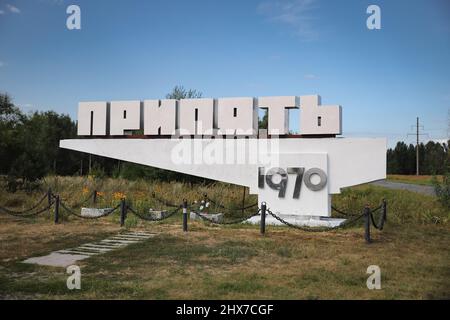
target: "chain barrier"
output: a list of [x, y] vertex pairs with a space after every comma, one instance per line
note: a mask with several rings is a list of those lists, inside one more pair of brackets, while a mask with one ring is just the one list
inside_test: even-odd
[[52, 207], [55, 202], [53, 201], [45, 207], [37, 211], [32, 213], [18, 214], [13, 212], [3, 211], [4, 212], [7, 214], [15, 217], [28, 218], [34, 217], [48, 210]]
[[250, 216], [243, 218], [239, 218], [234, 220], [222, 222], [216, 221], [200, 213], [195, 211], [191, 211], [202, 219], [209, 222], [214, 224], [225, 225], [229, 225], [234, 224], [241, 223], [255, 216], [260, 215], [261, 208], [260, 210], [259, 207], [256, 213], [255, 213]]
[[[331, 209], [336, 212], [340, 214], [345, 216], [354, 217], [358, 215], [359, 214], [350, 213], [343, 211], [333, 206], [331, 206]], [[372, 212], [376, 212], [381, 209], [382, 209], [382, 205], [380, 205], [380, 206], [374, 209], [371, 209]]]
[[290, 227], [304, 231], [313, 232], [324, 232], [339, 229], [347, 226], [352, 224], [357, 221], [363, 217], [364, 217], [364, 213], [356, 216], [352, 219], [348, 219], [339, 225], [334, 227], [308, 227], [295, 225], [288, 222], [283, 219], [268, 209], [267, 208], [267, 213], [273, 217], [280, 222]]
[[384, 211], [380, 216], [378, 224], [375, 221], [374, 215], [372, 214], [376, 211], [372, 212], [370, 212], [370, 219], [374, 228], [375, 228], [381, 231], [382, 229], [383, 231], [385, 220], [386, 222], [386, 214]]
[[87, 219], [91, 219], [91, 220], [100, 218], [105, 217], [111, 214], [115, 211], [120, 207], [120, 204], [115, 206], [115, 207], [105, 211], [105, 212], [100, 215], [96, 216], [84, 216], [75, 212], [64, 204], [64, 202], [60, 200], [60, 204], [63, 209], [70, 214], [80, 218]]
[[331, 209], [336, 212], [342, 215], [347, 216], [351, 216], [349, 217], [356, 216], [359, 214], [350, 213], [343, 211], [333, 206], [331, 206]]
[[156, 196], [156, 195], [153, 191], [152, 196], [153, 198], [164, 205], [168, 207], [170, 207], [177, 208], [181, 206], [177, 205], [176, 205], [167, 201]]
[[8, 214], [15, 215], [17, 215], [24, 214], [33, 210], [37, 208], [48, 196], [47, 192], [36, 204], [29, 208], [21, 211], [16, 211], [5, 208], [0, 206], [0, 211], [2, 211]]
[[[69, 205], [73, 208], [74, 207], [80, 207], [90, 201], [90, 200], [94, 198], [97, 192], [97, 191], [94, 190], [87, 198], [80, 202], [76, 203], [72, 205]], [[66, 201], [65, 199], [64, 201]]]
[[131, 207], [127, 205], [127, 210], [130, 210], [134, 215], [143, 220], [150, 221], [161, 221], [166, 219], [172, 216], [181, 210], [181, 206], [177, 206], [177, 208], [171, 211], [169, 211], [169, 213], [160, 218], [149, 217], [144, 214], [139, 213]]
[[[94, 203], [97, 191], [92, 192], [91, 195], [71, 208], [57, 195], [55, 195], [49, 190], [36, 204], [29, 208], [21, 211], [15, 211], [0, 206], [0, 211], [15, 217], [31, 218], [45, 212], [55, 205], [55, 223], [58, 223], [59, 205], [68, 213], [82, 219], [97, 219], [108, 216], [120, 208], [121, 210], [121, 225], [123, 225], [126, 218], [127, 209], [140, 219], [153, 222], [165, 220], [176, 214], [183, 208], [183, 230], [187, 232], [187, 209], [203, 220], [218, 225], [228, 225], [241, 223], [255, 216], [261, 215], [261, 233], [264, 234], [265, 230], [265, 218], [267, 214], [271, 216], [281, 223], [289, 227], [304, 231], [313, 232], [326, 232], [344, 228], [355, 223], [365, 216], [365, 236], [366, 242], [370, 243], [370, 223], [378, 230], [382, 230], [387, 219], [386, 201], [383, 199], [383, 204], [371, 210], [367, 205], [362, 214], [357, 214], [346, 212], [331, 205], [332, 210], [349, 218], [342, 223], [333, 227], [317, 227], [301, 226], [288, 222], [267, 208], [265, 203], [254, 213], [249, 216], [226, 221], [218, 221], [208, 217], [206, 213], [200, 212], [203, 206], [208, 207], [210, 203], [220, 208], [231, 211], [230, 213], [235, 213], [239, 211], [238, 215], [242, 214], [244, 210], [250, 209], [258, 205], [257, 203], [239, 208], [229, 208], [211, 199], [204, 193], [204, 199], [199, 203], [195, 201], [191, 204], [187, 204], [186, 200], [183, 201], [183, 205], [176, 205], [156, 196], [153, 191], [152, 197], [159, 202], [168, 207], [175, 208], [158, 218], [151, 217], [144, 213], [140, 213], [127, 204], [124, 200], [113, 208], [104, 209], [102, 214], [94, 216], [86, 216], [76, 213], [73, 208], [81, 206], [89, 201], [94, 197]], [[49, 202], [47, 206], [35, 212], [31, 212], [40, 206], [47, 197]], [[382, 211], [377, 223], [373, 214], [382, 209]]]
[[209, 203], [210, 202], [216, 206], [222, 208], [222, 209], [231, 210], [236, 210], [240, 211], [252, 208], [258, 205], [258, 202], [254, 203], [254, 204], [239, 208], [231, 208], [224, 206], [213, 200], [208, 197], [206, 197], [206, 199]]

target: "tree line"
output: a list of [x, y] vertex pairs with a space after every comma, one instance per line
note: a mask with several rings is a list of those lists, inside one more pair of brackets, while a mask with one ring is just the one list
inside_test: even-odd
[[[446, 143], [442, 143], [430, 141], [425, 144], [421, 142], [418, 147], [419, 153], [419, 174], [424, 175], [441, 175], [445, 174], [449, 171], [450, 161], [450, 150], [449, 152], [450, 139]], [[412, 144], [407, 145], [405, 142], [397, 142], [395, 148], [389, 148], [387, 151], [387, 174], [398, 174], [409, 175], [416, 174], [416, 159], [417, 147]]]
[[[57, 113], [53, 111], [37, 111], [26, 114], [14, 105], [9, 95], [5, 93], [0, 93], [0, 174], [7, 177], [11, 189], [27, 185], [49, 174], [62, 175], [93, 175], [99, 177], [107, 176], [134, 179], [142, 178], [151, 180], [197, 182], [205, 182], [205, 179], [135, 164], [59, 148], [59, 140], [77, 138], [77, 129], [76, 122], [71, 119], [69, 115]], [[450, 164], [449, 141], [445, 143], [430, 142], [419, 145], [419, 153], [421, 174], [444, 174]], [[392, 174], [415, 174], [415, 147], [399, 141], [395, 148], [387, 150], [387, 173]], [[177, 86], [165, 97], [175, 99], [202, 97], [201, 93], [195, 90], [187, 90], [180, 86]], [[260, 122], [260, 127], [267, 126], [267, 114]]]

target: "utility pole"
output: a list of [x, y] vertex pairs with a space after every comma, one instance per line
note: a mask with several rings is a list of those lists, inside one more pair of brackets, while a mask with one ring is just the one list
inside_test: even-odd
[[424, 129], [424, 127], [420, 125], [419, 124], [419, 117], [417, 117], [416, 120], [416, 125], [411, 127], [415, 128], [414, 127], [416, 128], [416, 132], [407, 134], [407, 136], [414, 135], [416, 136], [416, 174], [417, 176], [420, 174], [419, 161], [419, 143], [420, 145], [419, 137], [422, 135], [429, 135], [426, 133], [420, 133], [420, 128]]
[[417, 117], [416, 128], [416, 176], [420, 175], [419, 174], [419, 117]]

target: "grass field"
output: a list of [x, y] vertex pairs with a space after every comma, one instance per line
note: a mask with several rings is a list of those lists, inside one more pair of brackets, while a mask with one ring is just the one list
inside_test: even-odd
[[[427, 175], [418, 175], [420, 176], [412, 175], [387, 175], [387, 179], [388, 181], [399, 182], [415, 184], [422, 185], [427, 185], [432, 186], [433, 184], [433, 177], [435, 176]], [[443, 177], [439, 175], [435, 177], [438, 182], [442, 182]]]
[[[65, 216], [60, 225], [54, 225], [47, 213], [37, 219], [23, 220], [0, 214], [0, 298], [53, 299], [256, 299], [423, 299], [450, 298], [450, 245], [449, 211], [439, 205], [435, 198], [403, 191], [394, 191], [372, 186], [361, 186], [347, 190], [334, 198], [334, 205], [354, 213], [366, 203], [376, 206], [383, 197], [388, 200], [388, 221], [383, 232], [372, 231], [374, 242], [369, 245], [365, 244], [361, 225], [342, 230], [319, 233], [311, 233], [283, 227], [268, 226], [266, 236], [260, 236], [258, 227], [245, 225], [217, 226], [201, 222], [189, 222], [189, 232], [182, 233], [181, 214], [162, 222], [145, 222], [129, 216], [126, 225], [128, 229], [156, 232], [157, 236], [138, 244], [80, 261], [82, 289], [70, 291], [66, 286], [67, 275], [64, 269], [24, 264], [20, 261], [32, 256], [44, 255], [53, 250], [63, 249], [98, 240], [121, 231], [117, 215], [93, 221], [82, 220]], [[112, 205], [121, 192], [136, 207], [157, 206], [148, 195], [154, 191], [171, 202], [185, 197], [191, 200], [200, 199], [205, 191], [212, 199], [220, 199], [227, 205], [242, 206], [242, 188], [221, 184], [206, 186], [191, 186], [179, 183], [165, 183], [149, 184], [142, 181], [108, 180], [100, 181], [78, 178], [49, 178], [41, 190], [29, 195], [20, 192], [13, 195], [1, 192], [0, 204], [13, 208], [27, 207], [49, 186], [68, 202], [75, 203], [93, 189], [101, 191], [104, 205]], [[380, 265], [382, 276], [382, 290], [368, 290], [366, 286], [366, 270], [369, 265]], [[247, 197], [247, 205], [256, 199]]]

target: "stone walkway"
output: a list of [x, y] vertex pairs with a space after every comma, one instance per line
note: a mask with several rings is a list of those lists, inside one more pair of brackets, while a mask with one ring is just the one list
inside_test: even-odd
[[124, 232], [126, 233], [121, 233], [113, 237], [102, 240], [98, 242], [84, 244], [78, 247], [55, 251], [45, 256], [29, 258], [22, 262], [27, 263], [49, 266], [62, 267], [66, 267], [73, 264], [77, 261], [86, 259], [92, 256], [109, 252], [116, 249], [125, 247], [128, 245], [140, 242], [155, 236], [153, 233], [141, 232]]

